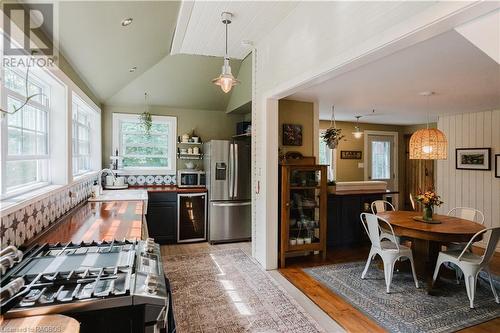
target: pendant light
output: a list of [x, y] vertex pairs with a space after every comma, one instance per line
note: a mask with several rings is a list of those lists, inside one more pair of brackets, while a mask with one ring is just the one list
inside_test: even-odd
[[360, 116], [355, 116], [356, 120], [357, 118], [356, 126], [354, 127], [355, 131], [351, 133], [353, 134], [354, 138], [358, 139], [362, 138], [363, 134], [364, 133], [360, 130], [359, 123], [359, 119], [362, 117]]
[[429, 128], [429, 98], [435, 93], [431, 92], [423, 92], [419, 95], [427, 97], [427, 125], [425, 129], [418, 130], [411, 136], [409, 144], [409, 158], [412, 159], [437, 160], [442, 160], [447, 159], [448, 148], [446, 136], [440, 130], [433, 128]]
[[222, 12], [221, 16], [222, 22], [225, 26], [225, 49], [224, 62], [222, 68], [222, 73], [216, 78], [212, 80], [212, 83], [221, 87], [221, 88], [227, 94], [232, 88], [232, 87], [240, 83], [231, 73], [231, 68], [229, 62], [229, 58], [227, 48], [228, 50], [228, 25], [231, 23], [232, 13], [228, 12]]

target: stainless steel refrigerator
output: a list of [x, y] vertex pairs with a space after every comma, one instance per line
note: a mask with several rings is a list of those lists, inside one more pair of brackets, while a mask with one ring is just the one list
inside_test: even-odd
[[250, 188], [251, 152], [250, 139], [233, 141], [223, 140], [212, 140], [204, 144], [204, 164], [208, 193], [209, 232], [208, 241], [212, 243], [246, 240], [251, 238], [251, 195]]

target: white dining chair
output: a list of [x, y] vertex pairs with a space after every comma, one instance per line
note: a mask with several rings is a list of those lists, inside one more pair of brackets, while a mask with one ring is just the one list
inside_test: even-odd
[[[389, 210], [394, 211], [395, 211], [395, 207], [389, 202], [384, 200], [376, 200], [371, 203], [371, 210], [374, 215], [376, 215], [381, 212], [385, 212]], [[380, 240], [387, 239], [392, 241], [398, 243], [401, 241], [399, 237], [392, 234], [390, 230], [386, 229], [385, 227], [381, 227]]]
[[451, 216], [472, 221], [480, 224], [483, 225], [485, 219], [484, 215], [481, 211], [474, 208], [464, 207], [456, 207], [452, 209], [447, 213], [447, 216]]
[[[433, 277], [433, 285], [436, 280], [439, 273], [440, 266], [444, 263], [452, 263], [458, 267], [464, 274], [467, 294], [470, 302], [470, 308], [474, 308], [474, 300], [476, 288], [477, 278], [480, 271], [483, 270], [488, 274], [490, 285], [496, 302], [500, 303], [495, 287], [493, 284], [490, 271], [488, 266], [493, 256], [500, 237], [500, 227], [494, 227], [482, 230], [475, 234], [467, 244], [465, 248], [461, 251], [454, 250], [441, 252], [439, 253]], [[475, 241], [476, 238], [489, 231], [491, 231], [491, 233], [484, 252], [482, 256], [473, 253], [468, 250]]]
[[[451, 216], [472, 221], [480, 224], [484, 226], [484, 222], [485, 218], [484, 215], [481, 211], [474, 208], [466, 207], [455, 207], [450, 210], [447, 214], [447, 216]], [[448, 244], [447, 249], [448, 250], [462, 251], [466, 247], [467, 243], [460, 243], [455, 242]], [[458, 285], [463, 277], [462, 271], [451, 264], [449, 264], [448, 267], [455, 270], [456, 276], [456, 281]]]
[[380, 237], [381, 228], [379, 225], [379, 220], [386, 225], [384, 225], [388, 231], [389, 229], [394, 239], [395, 237], [392, 226], [385, 219], [381, 218], [376, 215], [367, 213], [361, 213], [360, 216], [361, 222], [372, 244], [366, 264], [363, 272], [361, 278], [364, 279], [369, 268], [372, 259], [378, 254], [382, 259], [384, 267], [384, 272], [386, 287], [386, 292], [389, 293], [392, 280], [395, 262], [401, 258], [408, 258], [411, 264], [412, 272], [416, 287], [419, 288], [419, 286], [415, 270], [412, 252], [410, 248], [390, 240], [381, 240]]
[[414, 211], [416, 210], [416, 206], [415, 201], [412, 194], [410, 192], [409, 196], [412, 209]]

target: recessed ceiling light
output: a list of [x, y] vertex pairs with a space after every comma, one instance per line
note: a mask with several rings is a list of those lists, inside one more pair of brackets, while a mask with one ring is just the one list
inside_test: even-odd
[[130, 25], [133, 21], [133, 18], [127, 18], [123, 20], [122, 19], [121, 25], [125, 27], [126, 26]]
[[135, 65], [134, 67], [130, 68], [129, 71], [130, 72], [135, 72], [137, 68]]

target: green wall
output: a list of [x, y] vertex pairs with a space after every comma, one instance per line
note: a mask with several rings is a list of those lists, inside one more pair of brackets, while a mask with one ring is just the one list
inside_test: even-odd
[[[175, 116], [177, 119], [177, 136], [181, 135], [194, 129], [196, 133], [205, 142], [212, 139], [230, 139], [236, 132], [236, 123], [244, 119], [244, 115], [236, 114], [227, 114], [222, 111], [215, 111], [188, 109], [172, 108], [161, 106], [150, 106], [149, 111], [152, 115]], [[102, 117], [102, 161], [103, 167], [108, 167], [112, 148], [112, 114], [116, 113], [139, 114], [143, 112], [144, 106], [130, 107], [104, 106]], [[179, 160], [177, 168], [184, 168], [184, 161]], [[202, 161], [195, 161], [199, 167], [202, 167]]]

